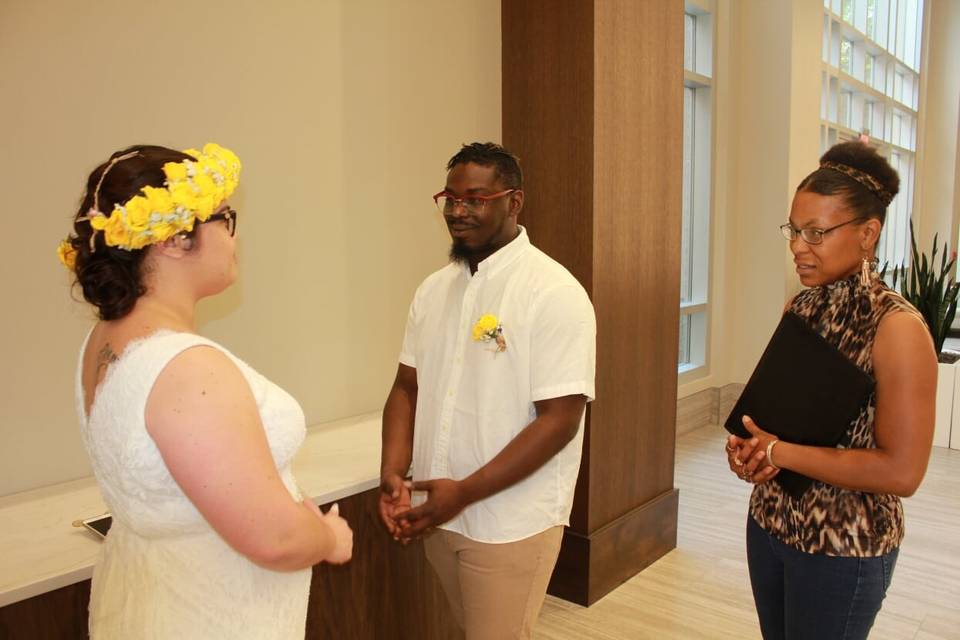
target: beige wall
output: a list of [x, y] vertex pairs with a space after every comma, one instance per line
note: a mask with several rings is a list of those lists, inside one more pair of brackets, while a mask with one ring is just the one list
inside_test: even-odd
[[715, 109], [714, 202], [712, 226], [710, 375], [679, 386], [678, 397], [734, 382], [746, 382], [782, 312], [785, 301], [799, 289], [788, 248], [777, 229], [787, 217], [796, 184], [816, 166], [819, 154], [820, 49], [823, 5], [807, 0], [774, 0], [747, 3], [734, 0], [714, 0], [713, 9], [717, 18], [715, 56]]
[[378, 409], [391, 382], [409, 300], [419, 280], [445, 262], [446, 233], [429, 197], [443, 186], [445, 160], [466, 140], [500, 138], [499, 5], [498, 0], [392, 0], [195, 2], [170, 0], [148, 14], [141, 4], [112, 0], [81, 4], [59, 0], [0, 3], [0, 116], [5, 132], [0, 168], [5, 198], [5, 240], [0, 258], [7, 294], [0, 325], [5, 345], [0, 376], [0, 495], [86, 475], [90, 469], [79, 439], [73, 404], [73, 377], [78, 346], [92, 321], [90, 309], [70, 299], [67, 275], [54, 256], [55, 245], [67, 232], [86, 174], [118, 147], [143, 142], [186, 148], [214, 140], [237, 151], [244, 163], [240, 189], [232, 201], [240, 212], [241, 280], [231, 291], [201, 304], [201, 331], [224, 344], [298, 397], [311, 424]]
[[729, 301], [727, 355], [729, 381], [744, 382], [754, 367], [782, 313], [784, 302], [799, 289], [787, 245], [777, 229], [787, 218], [796, 184], [818, 164], [819, 138], [820, 71], [819, 66], [823, 8], [807, 0], [779, 0], [762, 3], [734, 3], [731, 19], [736, 25], [734, 86], [736, 102], [730, 115], [736, 119], [737, 138], [729, 154], [735, 168], [730, 208], [734, 212], [732, 241], [725, 249], [733, 252], [730, 279], [734, 283]]

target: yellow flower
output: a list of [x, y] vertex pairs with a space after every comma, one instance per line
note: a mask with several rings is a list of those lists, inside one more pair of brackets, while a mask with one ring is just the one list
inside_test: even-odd
[[228, 149], [214, 143], [207, 143], [203, 149], [203, 154], [213, 157], [222, 162], [234, 173], [239, 173], [241, 166], [238, 156]]
[[199, 189], [201, 194], [206, 194], [211, 192], [217, 188], [212, 178], [207, 173], [200, 173], [192, 179], [195, 189]]
[[219, 145], [215, 143], [209, 142], [204, 145], [202, 154], [206, 155], [215, 156], [220, 154], [222, 152], [226, 150]]
[[108, 220], [107, 225], [104, 230], [106, 243], [111, 246], [123, 248], [128, 248], [130, 241], [130, 233], [123, 221], [122, 216], [119, 210], [115, 210]]
[[167, 189], [148, 186], [143, 188], [143, 193], [149, 205], [149, 210], [151, 214], [161, 214], [165, 215], [173, 212], [175, 206], [170, 193]]
[[499, 326], [499, 322], [495, 315], [485, 314], [477, 321], [472, 330], [472, 338], [476, 341], [493, 339], [493, 334]]
[[196, 198], [196, 204], [194, 211], [196, 218], [202, 222], [207, 220], [212, 214], [217, 203], [214, 201], [215, 195], [211, 192], [205, 192]]
[[166, 176], [168, 183], [183, 181], [187, 179], [187, 170], [185, 165], [181, 163], [169, 162], [163, 165], [163, 170]]
[[[125, 221], [127, 227], [131, 232], [138, 233], [145, 231], [149, 225], [151, 211], [148, 200], [144, 197], [139, 195], [133, 197], [124, 205]], [[112, 215], [123, 216], [124, 214], [118, 210]]]
[[92, 228], [96, 230], [104, 230], [109, 222], [109, 218], [103, 215], [96, 215], [89, 219]]
[[69, 239], [61, 241], [57, 249], [58, 256], [62, 264], [72, 271], [75, 271], [77, 253]]
[[210, 191], [210, 195], [216, 207], [221, 203], [227, 197], [222, 185], [217, 184], [214, 189]]
[[185, 209], [193, 211], [197, 205], [197, 196], [189, 182], [180, 182], [170, 188], [171, 198], [174, 206], [181, 206]]
[[182, 230], [179, 224], [175, 222], [160, 221], [155, 223], [151, 227], [152, 238], [151, 242], [162, 242], [174, 236]]
[[145, 232], [137, 233], [132, 233], [130, 237], [128, 249], [133, 250], [141, 249], [155, 241], [148, 231]]
[[477, 325], [487, 332], [491, 331], [497, 328], [499, 322], [496, 316], [489, 314], [485, 314], [478, 320]]

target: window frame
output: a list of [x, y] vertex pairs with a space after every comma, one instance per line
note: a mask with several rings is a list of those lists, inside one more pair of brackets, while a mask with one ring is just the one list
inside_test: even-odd
[[[696, 0], [687, 0], [685, 4], [684, 127], [688, 126], [687, 102], [691, 108], [689, 116], [693, 126], [690, 137], [684, 136], [684, 206], [691, 214], [690, 221], [684, 220], [683, 229], [689, 224], [689, 245], [685, 247], [682, 232], [681, 255], [680, 342], [685, 341], [689, 358], [684, 362], [680, 356], [683, 348], [678, 343], [678, 383], [682, 384], [708, 375], [710, 348], [712, 230], [715, 104], [713, 87], [715, 30], [715, 16], [705, 4]], [[695, 43], [686, 43], [686, 35], [693, 32]], [[692, 153], [688, 169], [688, 144]], [[692, 28], [689, 18], [693, 15]], [[688, 170], [693, 174], [687, 179]]]

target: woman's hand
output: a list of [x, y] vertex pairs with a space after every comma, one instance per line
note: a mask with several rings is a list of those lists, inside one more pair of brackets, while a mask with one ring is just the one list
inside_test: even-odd
[[765, 453], [767, 447], [772, 441], [779, 440], [776, 436], [760, 428], [750, 417], [745, 415], [742, 419], [743, 425], [752, 436], [749, 442], [755, 442], [755, 455], [759, 455], [761, 452]]
[[756, 484], [761, 484], [770, 480], [778, 474], [779, 469], [770, 466], [766, 460], [766, 445], [776, 437], [759, 429], [749, 417], [745, 416], [743, 420], [745, 426], [752, 435], [751, 439], [744, 439], [730, 434], [725, 449], [727, 454], [729, 468], [742, 480]]
[[320, 518], [329, 529], [334, 543], [334, 549], [323, 559], [330, 564], [344, 564], [352, 558], [353, 538], [353, 533], [346, 520], [339, 515], [338, 504], [334, 503], [324, 515], [319, 508], [310, 498], [303, 499], [303, 504]]

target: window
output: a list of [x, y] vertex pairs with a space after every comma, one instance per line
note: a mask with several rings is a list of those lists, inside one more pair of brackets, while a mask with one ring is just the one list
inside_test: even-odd
[[696, 16], [685, 12], [684, 20], [685, 32], [684, 45], [684, 69], [688, 71], [695, 71], [696, 24]]
[[878, 245], [877, 256], [881, 266], [907, 265], [909, 258], [909, 223], [912, 211], [915, 177], [920, 59], [924, 0], [824, 0], [824, 34], [821, 115], [821, 142], [822, 152], [835, 143], [857, 139], [863, 133], [900, 174], [901, 190], [888, 209], [887, 220]]
[[853, 100], [853, 91], [841, 91], [840, 94], [837, 122], [847, 127], [852, 127], [852, 121], [851, 112]]
[[710, 308], [708, 295], [710, 238], [711, 192], [713, 37], [713, 16], [694, 0], [689, 0], [686, 5], [684, 20], [685, 45], [684, 57], [683, 150], [681, 260], [681, 296], [678, 371], [682, 373], [706, 369], [708, 322]]
[[853, 46], [853, 42], [847, 39], [843, 38], [840, 44], [840, 54], [839, 69], [845, 73], [851, 74]]
[[854, 5], [853, 0], [842, 0], [841, 7], [841, 13], [844, 20], [851, 23], [853, 22]]

